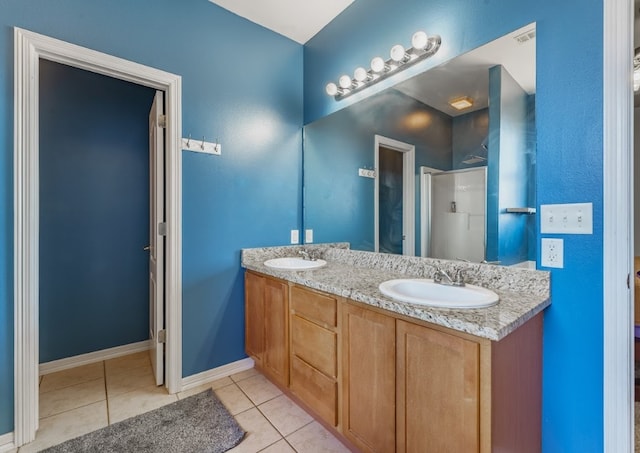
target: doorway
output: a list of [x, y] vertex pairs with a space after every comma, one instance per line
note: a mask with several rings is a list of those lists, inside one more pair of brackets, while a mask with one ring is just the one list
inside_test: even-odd
[[415, 256], [415, 146], [375, 134], [375, 165], [376, 169], [374, 203], [374, 240], [376, 252], [400, 254], [411, 256]]
[[14, 28], [15, 77], [14, 82], [15, 112], [14, 173], [15, 213], [14, 217], [15, 345], [15, 418], [14, 443], [19, 446], [33, 440], [38, 426], [38, 373], [39, 351], [38, 343], [39, 247], [39, 126], [38, 122], [39, 102], [39, 60], [45, 59], [153, 88], [166, 93], [166, 218], [166, 278], [165, 282], [167, 339], [166, 346], [166, 377], [168, 392], [173, 393], [180, 391], [182, 385], [181, 266], [181, 202], [182, 194], [180, 141], [181, 131], [181, 80], [179, 76], [24, 30]]

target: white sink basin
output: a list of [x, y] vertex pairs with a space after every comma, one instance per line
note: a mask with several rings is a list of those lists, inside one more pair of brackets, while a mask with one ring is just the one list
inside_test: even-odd
[[319, 268], [324, 266], [328, 263], [324, 260], [319, 259], [315, 260], [307, 260], [297, 257], [284, 257], [282, 258], [276, 258], [265, 261], [264, 264], [268, 267], [285, 270], [307, 270]]
[[379, 286], [379, 290], [386, 296], [399, 301], [444, 308], [485, 308], [497, 304], [499, 297], [495, 292], [482, 287], [468, 284], [462, 287], [442, 285], [430, 279], [396, 279], [383, 282]]

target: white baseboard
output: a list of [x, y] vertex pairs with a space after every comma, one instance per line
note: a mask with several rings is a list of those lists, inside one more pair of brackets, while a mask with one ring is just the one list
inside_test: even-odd
[[14, 434], [15, 433], [11, 432], [6, 434], [0, 435], [0, 453], [5, 452], [13, 451], [17, 448], [15, 444], [14, 443]]
[[250, 358], [247, 358], [234, 362], [209, 370], [186, 377], [182, 379], [182, 390], [184, 391], [231, 375], [250, 369], [254, 367], [254, 361]]
[[119, 357], [138, 352], [146, 351], [150, 349], [150, 340], [147, 340], [139, 342], [79, 355], [43, 363], [39, 365], [39, 374], [44, 375], [76, 367], [106, 360]]

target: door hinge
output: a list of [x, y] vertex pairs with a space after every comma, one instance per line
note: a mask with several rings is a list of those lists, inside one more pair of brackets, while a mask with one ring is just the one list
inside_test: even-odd
[[166, 128], [166, 115], [159, 115], [158, 118], [158, 127], [165, 128]]
[[158, 223], [158, 235], [162, 236], [166, 236], [167, 234], [167, 227], [166, 222], [162, 222]]
[[159, 329], [157, 336], [157, 342], [160, 343], [165, 343], [166, 341], [166, 330], [164, 329], [160, 330]]

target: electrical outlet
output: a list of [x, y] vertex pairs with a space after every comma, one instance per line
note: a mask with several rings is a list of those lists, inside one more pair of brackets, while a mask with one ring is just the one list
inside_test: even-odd
[[563, 268], [563, 239], [542, 238], [541, 243], [541, 267]]
[[291, 230], [290, 241], [291, 244], [299, 244], [299, 230]]
[[309, 244], [313, 243], [313, 230], [311, 229], [306, 229], [305, 232], [305, 244]]

